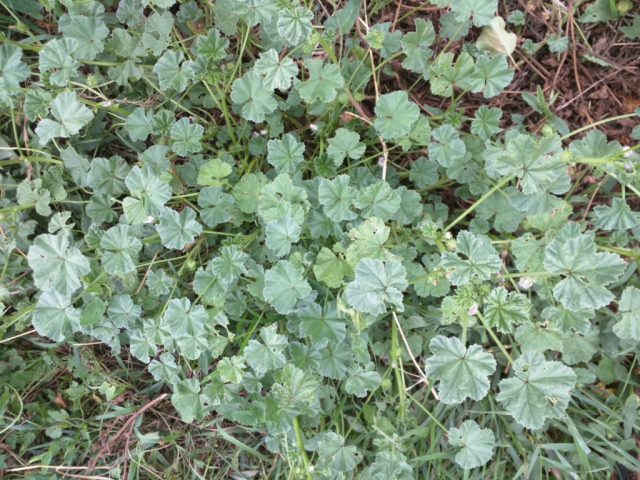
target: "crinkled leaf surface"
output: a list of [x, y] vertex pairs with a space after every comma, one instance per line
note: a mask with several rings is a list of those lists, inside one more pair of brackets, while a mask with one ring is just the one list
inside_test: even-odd
[[40, 297], [32, 312], [32, 323], [38, 334], [50, 338], [56, 342], [60, 342], [67, 336], [80, 330], [80, 311], [72, 307], [70, 298], [66, 294], [61, 294], [56, 291], [45, 291]]
[[165, 208], [159, 217], [160, 221], [159, 225], [156, 227], [159, 234], [165, 247], [175, 249], [182, 249], [199, 235], [202, 230], [202, 226], [196, 221], [196, 214], [194, 210], [187, 207], [179, 213], [172, 209]]
[[620, 197], [615, 197], [612, 201], [611, 206], [601, 205], [595, 206], [594, 211], [597, 217], [593, 221], [594, 226], [608, 231], [615, 230], [626, 230], [635, 228], [640, 225], [640, 214], [631, 210], [631, 206]]
[[350, 185], [350, 178], [346, 175], [340, 175], [332, 180], [321, 179], [318, 190], [318, 199], [322, 206], [324, 211], [329, 218], [335, 222], [339, 222], [347, 220], [354, 220], [358, 215], [350, 208], [353, 204], [356, 194], [356, 189]]
[[45, 292], [55, 291], [63, 296], [71, 296], [81, 285], [80, 278], [90, 272], [89, 260], [76, 248], [69, 246], [69, 236], [65, 232], [54, 235], [44, 234], [37, 237], [29, 251], [27, 257], [29, 265], [33, 270], [33, 277], [36, 286]]
[[132, 257], [137, 255], [142, 247], [142, 242], [129, 234], [125, 225], [118, 225], [105, 232], [100, 242], [101, 247], [106, 250], [102, 257], [102, 264], [108, 274], [121, 274], [129, 272], [135, 268], [135, 264]]
[[489, 239], [485, 236], [476, 236], [467, 231], [461, 231], [457, 238], [455, 252], [444, 252], [442, 255], [442, 266], [447, 269], [452, 269], [449, 279], [453, 285], [462, 285], [468, 282], [476, 276], [484, 280], [488, 280], [492, 274], [498, 273], [502, 264], [498, 255], [490, 244]]
[[427, 376], [434, 379], [439, 380], [437, 387], [442, 402], [449, 404], [461, 403], [468, 397], [474, 400], [480, 400], [486, 396], [490, 385], [487, 377], [495, 371], [496, 363], [492, 355], [484, 351], [481, 345], [471, 345], [468, 349], [456, 338], [449, 338], [442, 336], [437, 336], [431, 340], [429, 345], [432, 355], [426, 360], [425, 371]]
[[310, 104], [317, 100], [327, 103], [332, 101], [336, 97], [337, 89], [343, 87], [343, 78], [341, 74], [340, 69], [337, 65], [329, 64], [323, 64], [322, 60], [317, 59], [307, 60], [304, 64], [308, 70], [308, 80], [298, 84], [297, 88], [302, 99], [306, 102]]
[[263, 83], [265, 88], [271, 90], [277, 89], [281, 91], [286, 91], [292, 84], [292, 79], [296, 77], [298, 73], [298, 66], [291, 58], [287, 57], [280, 59], [275, 49], [271, 49], [260, 54], [260, 58], [256, 62], [254, 68], [255, 73], [263, 76]]
[[281, 260], [272, 268], [265, 273], [265, 285], [263, 293], [264, 297], [279, 313], [284, 314], [291, 313], [294, 309], [296, 301], [305, 297], [311, 293], [311, 288], [306, 279], [302, 277], [303, 272], [303, 268], [295, 268], [289, 261]]
[[57, 137], [68, 138], [79, 133], [81, 128], [88, 123], [94, 118], [94, 114], [83, 104], [78, 101], [75, 93], [67, 91], [58, 95], [51, 104], [51, 114], [55, 120], [47, 118], [40, 121], [35, 130], [39, 136], [41, 144], [45, 144], [53, 138]]
[[546, 361], [543, 355], [537, 351], [526, 351], [513, 365], [513, 377], [501, 381], [499, 385], [500, 391], [496, 399], [504, 405], [518, 423], [529, 429], [538, 429], [542, 427], [546, 418], [559, 418], [567, 408], [570, 399], [569, 390], [575, 386], [576, 376], [572, 369], [556, 361]]
[[255, 340], [250, 340], [244, 350], [244, 356], [249, 366], [255, 370], [258, 374], [263, 374], [268, 371], [280, 368], [284, 366], [286, 362], [284, 351], [288, 343], [286, 337], [277, 333], [277, 327], [274, 325], [260, 329], [260, 337], [261, 341]]
[[282, 139], [269, 140], [267, 144], [268, 153], [267, 157], [267, 161], [276, 168], [277, 173], [294, 173], [298, 165], [303, 161], [304, 145], [300, 142], [291, 134], [285, 134]]
[[387, 222], [400, 208], [401, 199], [397, 191], [393, 190], [386, 181], [379, 181], [359, 191], [354, 202], [355, 206], [362, 211], [361, 213], [364, 218], [375, 216]]
[[246, 119], [257, 123], [264, 121], [265, 117], [276, 109], [277, 103], [269, 89], [265, 88], [262, 77], [256, 75], [253, 71], [249, 71], [248, 73], [234, 81], [232, 85], [231, 97], [232, 101], [242, 107], [242, 116]]
[[623, 339], [627, 339], [631, 338], [640, 342], [640, 289], [630, 286], [624, 290], [619, 303], [619, 308], [618, 312], [621, 319], [613, 326], [613, 330], [616, 335]]
[[583, 308], [599, 308], [608, 304], [615, 296], [605, 287], [619, 278], [624, 272], [626, 264], [620, 256], [609, 252], [596, 251], [593, 232], [581, 234], [577, 224], [567, 224], [562, 231], [546, 248], [544, 260], [544, 268], [553, 273], [564, 277], [553, 289], [554, 297], [570, 310], [577, 311]]
[[347, 286], [346, 295], [349, 302], [355, 309], [376, 315], [384, 314], [387, 310], [387, 304], [393, 304], [399, 311], [403, 311], [402, 292], [408, 285], [406, 278], [406, 271], [400, 262], [390, 262], [384, 263], [380, 260], [364, 258], [355, 265], [355, 280]]

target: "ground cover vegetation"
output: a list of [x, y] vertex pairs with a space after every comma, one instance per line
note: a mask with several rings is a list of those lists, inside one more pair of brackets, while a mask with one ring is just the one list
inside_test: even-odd
[[403, 0], [300, 1], [296, 0], [0, 0], [0, 470], [2, 478], [227, 478], [342, 479], [637, 478], [640, 320], [639, 239], [640, 177], [638, 87], [640, 15], [629, 0], [563, 1], [434, 0], [422, 3]]

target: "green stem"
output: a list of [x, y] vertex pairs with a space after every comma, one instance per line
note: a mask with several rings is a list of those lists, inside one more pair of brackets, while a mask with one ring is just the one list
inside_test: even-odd
[[579, 128], [573, 131], [568, 134], [561, 137], [560, 140], [564, 140], [573, 136], [581, 132], [600, 125], [614, 121], [626, 118], [630, 118], [638, 115], [632, 112], [631, 114], [626, 114], [614, 117], [607, 118], [593, 123], [589, 125]]
[[0, 213], [11, 212], [23, 210], [30, 208], [35, 207], [36, 203], [29, 203], [27, 204], [14, 206], [2, 208], [0, 209]]
[[405, 388], [404, 379], [400, 368], [402, 351], [398, 342], [398, 328], [396, 322], [392, 322], [392, 332], [390, 356], [392, 360], [395, 374], [399, 398], [399, 408], [398, 419], [403, 422], [406, 408], [405, 406], [406, 400], [405, 396], [406, 392]]
[[295, 432], [298, 448], [304, 463], [306, 474], [308, 480], [312, 480], [312, 476], [309, 468], [310, 464], [304, 445], [303, 439], [298, 416], [293, 417], [293, 424]]
[[482, 314], [478, 310], [477, 315], [480, 320], [485, 328], [488, 332], [496, 344], [512, 365], [514, 363], [513, 359], [507, 351], [504, 346], [497, 337], [493, 331], [488, 325]]
[[512, 180], [515, 176], [510, 176], [497, 184], [466, 210], [442, 231], [446, 233], [458, 223], [462, 220], [470, 213], [474, 210], [484, 201], [496, 191]]

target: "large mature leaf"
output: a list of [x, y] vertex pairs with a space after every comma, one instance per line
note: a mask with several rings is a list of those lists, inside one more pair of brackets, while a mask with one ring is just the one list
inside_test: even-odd
[[108, 274], [121, 274], [129, 272], [135, 268], [135, 264], [132, 257], [136, 256], [142, 247], [142, 243], [135, 237], [129, 235], [127, 226], [123, 225], [119, 225], [111, 228], [103, 235], [99, 245], [107, 251], [102, 256], [101, 262]]
[[171, 147], [178, 155], [185, 156], [189, 153], [196, 153], [202, 150], [202, 146], [200, 142], [204, 132], [204, 127], [201, 125], [191, 123], [188, 118], [180, 118], [172, 127], [170, 132], [171, 142]]
[[109, 34], [109, 30], [101, 19], [93, 16], [89, 17], [78, 15], [72, 17], [70, 23], [62, 29], [64, 37], [77, 41], [77, 46], [75, 50], [75, 57], [86, 60], [94, 60], [97, 54], [102, 53], [104, 49], [104, 45], [103, 41]]
[[303, 268], [295, 268], [289, 261], [281, 260], [272, 268], [265, 273], [265, 286], [263, 292], [264, 297], [279, 313], [284, 314], [293, 312], [296, 301], [305, 297], [311, 293], [311, 288], [306, 279], [302, 277], [303, 272]]
[[469, 90], [473, 87], [470, 81], [475, 68], [473, 58], [469, 53], [463, 51], [454, 62], [454, 54], [450, 52], [448, 53], [440, 53], [434, 61], [428, 67], [425, 75], [429, 78], [431, 92], [436, 95], [448, 97], [452, 95], [454, 90], [454, 85], [464, 90]]
[[490, 23], [498, 6], [498, 0], [451, 0], [451, 9], [455, 15], [455, 19], [459, 22], [465, 22], [470, 19], [472, 20], [475, 26], [483, 26]]
[[207, 35], [198, 35], [195, 42], [193, 49], [199, 57], [203, 57], [210, 61], [217, 62], [224, 59], [226, 56], [226, 49], [229, 45], [229, 39], [220, 36], [220, 32], [215, 28], [208, 30]]
[[360, 260], [364, 258], [369, 258], [384, 261], [398, 260], [384, 245], [388, 239], [390, 234], [390, 228], [386, 226], [383, 221], [376, 217], [372, 217], [350, 231], [349, 235], [352, 241], [347, 250], [346, 254], [346, 258], [350, 265], [354, 265]]
[[237, 245], [223, 246], [219, 251], [219, 255], [213, 258], [210, 262], [210, 269], [228, 283], [232, 282], [243, 274], [247, 274], [247, 268], [245, 267], [245, 263], [250, 258], [249, 255], [241, 251]]
[[417, 121], [420, 114], [420, 110], [416, 104], [409, 101], [407, 93], [399, 90], [386, 94], [380, 96], [377, 103], [375, 110], [376, 117], [374, 123], [377, 132], [385, 139], [393, 139], [408, 134], [413, 123]]
[[523, 193], [528, 194], [540, 193], [545, 191], [566, 172], [566, 164], [559, 158], [562, 146], [557, 135], [551, 135], [536, 139], [524, 133], [508, 140], [506, 149], [493, 150], [489, 148], [485, 151], [487, 173], [492, 177], [507, 176], [515, 174], [519, 178]]
[[90, 170], [87, 177], [87, 183], [93, 189], [95, 194], [103, 194], [106, 196], [118, 196], [125, 192], [125, 179], [130, 172], [130, 168], [123, 158], [118, 156], [113, 156], [108, 159], [102, 158], [94, 158], [90, 163]]
[[56, 291], [45, 291], [40, 297], [33, 310], [31, 317], [33, 325], [39, 335], [50, 338], [56, 342], [62, 341], [67, 336], [80, 330], [80, 311], [72, 307], [69, 296], [65, 294], [61, 294]]
[[435, 30], [430, 20], [425, 20], [421, 18], [414, 19], [415, 31], [405, 34], [401, 42], [402, 49], [406, 57], [402, 64], [403, 67], [414, 72], [419, 73], [426, 67], [428, 59], [433, 55], [433, 51], [429, 48], [433, 43], [435, 39]]
[[515, 292], [509, 292], [503, 287], [498, 287], [492, 291], [485, 301], [484, 314], [488, 325], [494, 327], [499, 331], [505, 333], [510, 333], [514, 331], [512, 326], [530, 321], [528, 313], [531, 306], [529, 299], [523, 294]]
[[202, 226], [196, 221], [196, 214], [193, 209], [186, 207], [179, 213], [174, 210], [169, 208], [165, 208], [159, 217], [160, 221], [159, 225], [156, 227], [164, 246], [171, 249], [183, 249], [187, 244], [192, 243], [202, 230]]
[[148, 216], [158, 217], [163, 211], [164, 205], [171, 196], [172, 189], [168, 184], [160, 180], [150, 165], [146, 165], [141, 169], [136, 166], [132, 168], [125, 180], [125, 182], [130, 191], [132, 197], [125, 198], [124, 205], [125, 214], [131, 223], [141, 223]]
[[228, 283], [225, 279], [221, 278], [220, 274], [214, 271], [209, 267], [206, 271], [204, 268], [200, 267], [196, 272], [194, 279], [193, 286], [193, 291], [205, 300], [209, 302], [214, 302], [216, 298], [225, 294], [228, 288]]
[[227, 222], [232, 218], [232, 214], [235, 203], [233, 196], [223, 192], [222, 186], [210, 186], [202, 189], [198, 197], [198, 204], [201, 208], [200, 215], [205, 224], [211, 227]]
[[94, 114], [83, 104], [77, 100], [76, 94], [73, 92], [65, 91], [57, 96], [51, 104], [51, 113], [55, 120], [47, 118], [40, 121], [35, 130], [40, 138], [40, 142], [43, 146], [51, 139], [57, 137], [68, 138], [79, 133], [80, 129], [94, 118]]
[[170, 11], [167, 10], [161, 13], [154, 13], [150, 15], [145, 23], [144, 32], [142, 36], [142, 40], [145, 47], [151, 49], [154, 56], [159, 56], [166, 49], [170, 42], [170, 35], [174, 24], [172, 15]]
[[157, 74], [160, 87], [164, 90], [173, 89], [179, 93], [185, 90], [189, 81], [195, 79], [194, 64], [191, 60], [184, 60], [184, 56], [179, 50], [167, 50], [156, 63], [152, 71]]
[[616, 254], [596, 251], [593, 232], [581, 234], [577, 224], [567, 224], [562, 231], [546, 248], [544, 262], [544, 268], [556, 275], [561, 275], [565, 277], [553, 289], [554, 297], [570, 310], [577, 311], [583, 308], [591, 308], [596, 309], [607, 305], [615, 296], [605, 287], [615, 281], [625, 272], [626, 262]]
[[260, 335], [261, 341], [250, 339], [243, 353], [249, 366], [255, 370], [257, 374], [261, 375], [271, 370], [278, 369], [284, 366], [286, 362], [284, 351], [288, 343], [286, 336], [277, 334], [277, 325], [271, 325], [260, 329]]
[[599, 205], [593, 208], [597, 218], [592, 221], [595, 226], [604, 230], [626, 230], [635, 228], [640, 225], [640, 214], [631, 210], [631, 208], [625, 200], [619, 197], [615, 197], [612, 201], [611, 206]]
[[268, 181], [266, 177], [260, 172], [256, 173], [245, 174], [234, 187], [232, 193], [238, 204], [240, 211], [244, 213], [254, 213], [257, 211], [260, 201], [260, 196], [263, 188]]
[[334, 253], [324, 246], [318, 254], [313, 267], [313, 271], [318, 281], [325, 282], [330, 288], [338, 288], [342, 283], [344, 277], [353, 274], [353, 270], [345, 259], [343, 254]]
[[277, 31], [287, 43], [289, 47], [294, 47], [301, 43], [308, 38], [312, 30], [312, 21], [314, 17], [313, 13], [300, 5], [295, 7], [282, 9], [279, 13], [277, 21]]
[[346, 333], [346, 327], [345, 323], [339, 316], [337, 311], [335, 302], [328, 302], [323, 308], [316, 303], [312, 303], [300, 310], [297, 314], [300, 321], [300, 332], [302, 336], [307, 336], [316, 347], [321, 348], [330, 343], [339, 344], [344, 340]]
[[89, 261], [77, 248], [69, 247], [69, 235], [63, 232], [56, 235], [43, 234], [37, 237], [29, 250], [27, 257], [29, 265], [33, 270], [34, 284], [44, 292], [54, 291], [63, 296], [70, 296], [81, 286], [80, 277], [87, 275], [90, 271]]
[[175, 385], [172, 397], [172, 402], [183, 421], [188, 423], [194, 420], [198, 421], [202, 421], [209, 410], [209, 406], [212, 399], [208, 398], [201, 390], [200, 382], [196, 377], [179, 381]]
[[472, 85], [472, 91], [476, 92], [483, 91], [484, 98], [491, 98], [501, 93], [511, 82], [515, 72], [509, 68], [506, 57], [499, 55], [492, 57], [482, 55], [476, 60], [475, 71], [471, 76], [470, 81]]
[[113, 36], [109, 45], [109, 49], [125, 59], [120, 65], [114, 67], [110, 67], [108, 73], [110, 78], [115, 81], [118, 85], [127, 85], [130, 79], [139, 80], [143, 74], [143, 69], [139, 66], [146, 51], [142, 44], [140, 37], [130, 35], [126, 30], [116, 28], [113, 32]]
[[328, 140], [327, 154], [334, 160], [335, 165], [339, 167], [347, 156], [353, 160], [358, 160], [364, 154], [366, 147], [363, 143], [360, 142], [360, 136], [356, 133], [343, 128], [340, 128], [335, 131], [334, 137]]
[[460, 138], [460, 134], [452, 127], [446, 124], [432, 131], [433, 139], [440, 143], [432, 142], [429, 146], [429, 157], [445, 167], [450, 167], [456, 159], [461, 158], [465, 155], [466, 149], [464, 142]]
[[268, 223], [266, 229], [266, 245], [273, 250], [278, 257], [286, 256], [291, 251], [291, 245], [298, 242], [300, 238], [301, 228], [299, 224], [294, 221], [288, 214], [278, 219]]
[[345, 439], [340, 435], [333, 432], [327, 432], [318, 443], [318, 452], [320, 456], [320, 465], [325, 466], [337, 472], [345, 472], [352, 471], [362, 459], [362, 455], [358, 452], [357, 447], [353, 445], [345, 446]]
[[460, 403], [468, 397], [474, 400], [480, 400], [485, 397], [490, 385], [487, 377], [495, 371], [496, 363], [492, 355], [484, 351], [481, 345], [471, 345], [468, 349], [456, 338], [448, 338], [440, 335], [433, 338], [429, 345], [432, 355], [426, 362], [425, 371], [427, 376], [439, 380], [438, 389], [441, 401], [448, 404]]
[[495, 445], [495, 438], [494, 434], [490, 429], [484, 428], [480, 428], [476, 422], [472, 420], [466, 420], [461, 424], [460, 428], [451, 428], [449, 432], [449, 443], [462, 448], [456, 455], [455, 460], [463, 469], [469, 469], [481, 466], [487, 463], [493, 454], [493, 449]]
[[232, 85], [231, 98], [233, 102], [242, 107], [242, 116], [246, 119], [257, 123], [264, 121], [265, 117], [276, 109], [277, 103], [271, 91], [265, 88], [262, 78], [251, 70], [242, 77], [235, 80]]
[[159, 325], [159, 329], [163, 330], [165, 338], [165, 343], [172, 339], [178, 346], [181, 354], [189, 360], [194, 360], [198, 359], [204, 350], [208, 347], [205, 335], [205, 324], [210, 318], [202, 305], [191, 305], [190, 301], [184, 297], [180, 299], [172, 299], [167, 306], [163, 317]]
[[434, 184], [439, 180], [438, 165], [435, 161], [422, 157], [420, 157], [411, 163], [410, 174], [409, 179], [414, 183], [417, 188], [424, 188], [425, 186]]
[[329, 64], [323, 65], [322, 60], [316, 59], [311, 60], [307, 60], [304, 64], [309, 71], [309, 76], [307, 80], [298, 84], [297, 88], [302, 99], [309, 104], [319, 100], [325, 103], [331, 102], [336, 96], [336, 89], [343, 87], [343, 78], [341, 74], [340, 69], [337, 65]]
[[397, 191], [393, 190], [386, 181], [379, 181], [361, 190], [358, 194], [354, 202], [355, 206], [360, 209], [363, 217], [367, 218], [375, 216], [385, 221], [390, 220], [400, 207], [401, 199]]
[[349, 302], [355, 309], [376, 315], [384, 314], [387, 310], [387, 304], [394, 304], [399, 311], [403, 311], [403, 297], [402, 292], [408, 285], [406, 278], [406, 271], [400, 262], [389, 262], [385, 263], [375, 259], [364, 258], [357, 263], [355, 269], [355, 280], [347, 286], [346, 295]]
[[500, 391], [496, 399], [504, 405], [518, 423], [528, 428], [537, 429], [542, 427], [546, 418], [559, 418], [567, 408], [570, 399], [569, 390], [575, 386], [576, 376], [572, 369], [559, 362], [545, 360], [544, 356], [539, 351], [526, 351], [515, 362], [512, 369], [515, 375], [511, 378], [502, 380], [499, 385]]
[[620, 300], [618, 312], [621, 318], [613, 327], [614, 334], [623, 339], [627, 339], [631, 338], [640, 342], [640, 289], [630, 286], [624, 290]]
[[255, 73], [264, 76], [263, 81], [264, 88], [271, 90], [278, 89], [283, 92], [289, 89], [292, 83], [292, 79], [296, 77], [298, 73], [298, 66], [291, 58], [287, 57], [280, 59], [276, 50], [271, 49], [260, 54], [260, 58], [256, 62], [254, 68]]
[[590, 320], [595, 316], [595, 310], [588, 308], [582, 308], [576, 311], [572, 311], [560, 306], [551, 306], [544, 309], [542, 313], [543, 317], [552, 321], [560, 332], [565, 333], [569, 332], [573, 330], [578, 332], [584, 334], [591, 328], [591, 324]]
[[56, 39], [46, 42], [39, 54], [39, 68], [42, 73], [52, 71], [49, 78], [52, 85], [64, 87], [72, 76], [76, 75], [77, 69], [81, 64], [75, 59], [73, 55], [78, 46], [78, 42], [74, 39], [67, 38], [63, 39]]
[[282, 139], [269, 140], [267, 144], [268, 153], [267, 157], [267, 161], [276, 168], [277, 173], [294, 173], [297, 169], [298, 165], [304, 160], [304, 144], [300, 142], [291, 134], [285, 134]]
[[498, 108], [490, 108], [483, 104], [475, 113], [475, 117], [471, 124], [471, 132], [477, 135], [485, 141], [490, 139], [494, 135], [502, 131], [502, 128], [499, 127], [500, 119], [503, 111]]
[[0, 100], [5, 101], [11, 96], [16, 96], [19, 92], [20, 82], [25, 81], [31, 75], [31, 71], [27, 64], [21, 61], [22, 55], [21, 49], [13, 45], [8, 44], [0, 45]]
[[115, 295], [110, 299], [107, 311], [109, 317], [117, 328], [132, 328], [140, 317], [143, 309], [139, 306], [134, 304], [130, 295], [122, 294], [124, 295]]
[[322, 206], [325, 213], [332, 221], [337, 222], [354, 220], [358, 215], [350, 209], [355, 199], [356, 193], [356, 189], [349, 184], [350, 178], [346, 175], [339, 175], [333, 180], [327, 180], [321, 177], [318, 192], [318, 199]]
[[138, 107], [129, 115], [125, 121], [124, 126], [132, 140], [136, 141], [140, 140], [145, 141], [147, 138], [153, 131], [151, 124], [152, 118], [152, 112], [140, 107]]
[[373, 362], [369, 362], [364, 368], [362, 366], [358, 365], [347, 371], [347, 379], [345, 383], [345, 391], [358, 397], [365, 397], [368, 393], [376, 390], [381, 384], [381, 377], [379, 373], [375, 371], [375, 365]]
[[498, 273], [502, 264], [500, 258], [491, 245], [487, 236], [476, 236], [467, 231], [461, 231], [456, 240], [456, 247], [455, 252], [444, 252], [442, 255], [442, 266], [447, 269], [452, 269], [449, 279], [453, 285], [462, 285], [468, 282], [476, 276], [483, 280], [488, 280], [492, 274]]
[[522, 213], [512, 206], [508, 198], [501, 192], [495, 192], [480, 204], [476, 210], [476, 217], [485, 220], [494, 219], [493, 224], [493, 228], [502, 233], [511, 233], [515, 232], [523, 219]]

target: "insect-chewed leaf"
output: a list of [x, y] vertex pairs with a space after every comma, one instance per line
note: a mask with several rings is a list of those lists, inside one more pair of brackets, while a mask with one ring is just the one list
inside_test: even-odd
[[569, 390], [575, 386], [576, 376], [572, 369], [556, 361], [550, 362], [545, 360], [544, 356], [538, 351], [525, 351], [513, 366], [514, 377], [502, 380], [499, 385], [500, 391], [496, 399], [504, 405], [518, 423], [528, 428], [537, 429], [542, 427], [546, 418], [559, 418], [567, 408], [570, 399]]

